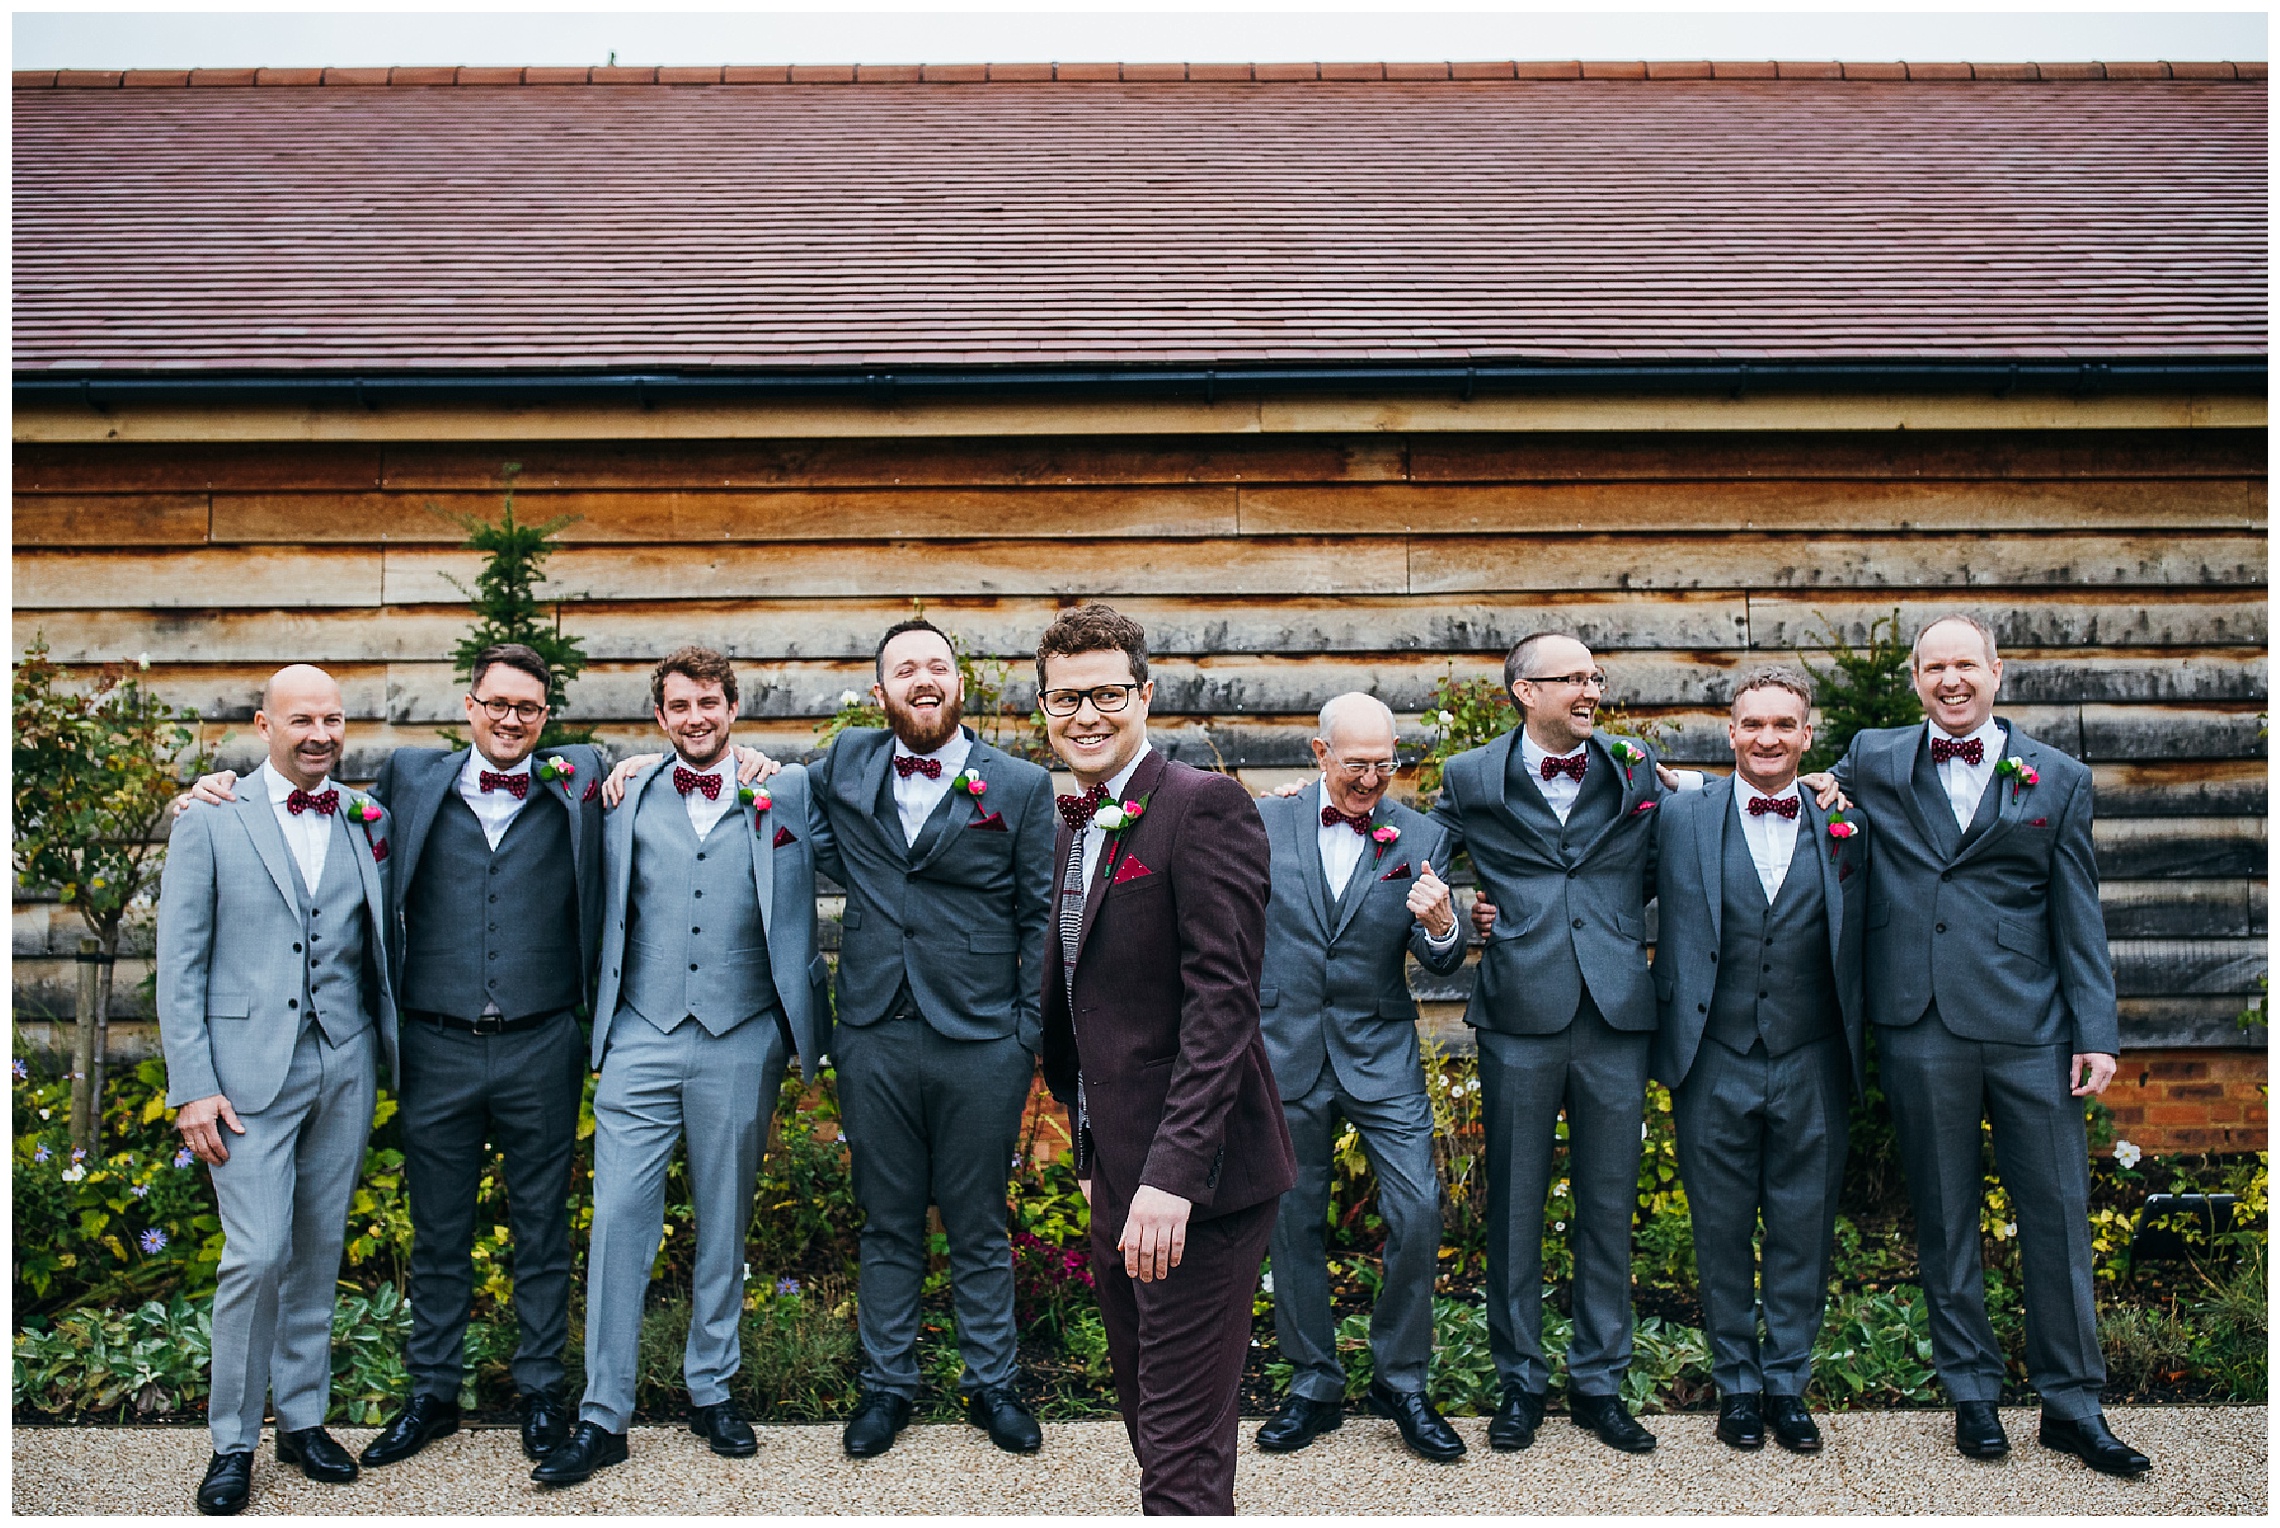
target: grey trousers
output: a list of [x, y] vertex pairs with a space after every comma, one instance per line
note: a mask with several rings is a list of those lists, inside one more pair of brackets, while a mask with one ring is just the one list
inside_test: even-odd
[[[1716, 1385], [1722, 1393], [1802, 1397], [1810, 1381], [1813, 1347], [1823, 1320], [1847, 1143], [1848, 1056], [1842, 1036], [1831, 1036], [1774, 1058], [1757, 1042], [1745, 1055], [1707, 1037], [1673, 1100], [1679, 1163], [1691, 1210], [1699, 1286]], [[1763, 1215], [1762, 1254], [1753, 1250]], [[1758, 1341], [1761, 1302], [1766, 1341]]]
[[595, 1098], [593, 1221], [588, 1257], [585, 1351], [587, 1382], [579, 1417], [614, 1433], [624, 1432], [634, 1407], [639, 1337], [647, 1289], [661, 1239], [666, 1176], [676, 1146], [686, 1137], [687, 1177], [697, 1225], [690, 1322], [684, 1353], [684, 1377], [692, 1405], [714, 1405], [727, 1398], [727, 1382], [739, 1369], [745, 1243], [765, 1140], [789, 1054], [772, 1010], [716, 1037], [691, 1019], [663, 1034], [627, 1007], [614, 1020]]
[[246, 1133], [221, 1132], [230, 1157], [210, 1169], [225, 1239], [212, 1311], [210, 1434], [215, 1453], [250, 1452], [260, 1440], [265, 1403], [273, 1391], [278, 1430], [295, 1431], [322, 1425], [330, 1399], [332, 1317], [347, 1221], [374, 1112], [376, 1088], [374, 1038], [369, 1026], [335, 1047], [312, 1024], [304, 1027], [280, 1092], [267, 1109], [239, 1116]]
[[573, 1014], [565, 1009], [534, 1028], [482, 1036], [406, 1015], [400, 1026], [402, 1141], [413, 1231], [409, 1286], [413, 1322], [405, 1360], [413, 1393], [456, 1400], [464, 1375], [464, 1342], [474, 1283], [472, 1252], [480, 1187], [495, 1148], [502, 1156], [512, 1243], [513, 1300], [521, 1337], [510, 1368], [524, 1395], [562, 1385], [571, 1269], [568, 1190], [586, 1062], [586, 1041]]
[[1289, 1393], [1312, 1401], [1341, 1401], [1347, 1376], [1337, 1352], [1326, 1263], [1327, 1217], [1334, 1136], [1340, 1117], [1354, 1124], [1376, 1179], [1378, 1213], [1386, 1225], [1381, 1287], [1372, 1311], [1370, 1340], [1375, 1378], [1396, 1392], [1422, 1392], [1426, 1388], [1433, 1343], [1432, 1299], [1441, 1229], [1438, 1178], [1433, 1159], [1431, 1105], [1423, 1091], [1374, 1102], [1355, 1099], [1338, 1086], [1334, 1069], [1326, 1064], [1315, 1086], [1302, 1097], [1282, 1104], [1298, 1164], [1297, 1183], [1282, 1196], [1271, 1239], [1276, 1333], [1281, 1352], [1295, 1366]]
[[1571, 1024], [1552, 1035], [1518, 1035], [1476, 1030], [1488, 1156], [1488, 1311], [1492, 1355], [1504, 1384], [1534, 1393], [1545, 1392], [1550, 1375], [1541, 1340], [1542, 1242], [1557, 1118], [1564, 1109], [1569, 1129], [1568, 1174], [1574, 1207], [1569, 1233], [1575, 1263], [1572, 1284], [1573, 1336], [1567, 1357], [1569, 1391], [1580, 1396], [1616, 1395], [1632, 1353], [1631, 1247], [1651, 1034], [1616, 1030], [1605, 1022], [1587, 991]]
[[2016, 1046], [1962, 1039], [1946, 1029], [1935, 1008], [1913, 1026], [1877, 1028], [1881, 1085], [1890, 1102], [1916, 1222], [1921, 1281], [1929, 1304], [1934, 1363], [1952, 1400], [1997, 1402], [2007, 1365], [1986, 1316], [1980, 1228], [1983, 1199], [1982, 1117], [1990, 1126], [1998, 1174], [2016, 1214], [2022, 1270], [2027, 1368], [2046, 1411], [2069, 1421], [2100, 1414], [2105, 1371], [2098, 1339], [2088, 1210], [2088, 1149], [2081, 1101], [2069, 1095], [2069, 1045]]
[[937, 1206], [946, 1235], [963, 1371], [961, 1394], [1010, 1385], [1015, 1374], [1017, 1337], [1007, 1200], [1011, 1164], [1035, 1068], [1034, 1056], [1014, 1037], [973, 1041], [946, 1038], [919, 1017], [837, 1026], [833, 1042], [839, 1103], [850, 1152], [855, 1194], [865, 1216], [860, 1242], [858, 1325], [863, 1352], [863, 1389], [914, 1398], [920, 1385], [917, 1345], [928, 1249], [927, 1208]]

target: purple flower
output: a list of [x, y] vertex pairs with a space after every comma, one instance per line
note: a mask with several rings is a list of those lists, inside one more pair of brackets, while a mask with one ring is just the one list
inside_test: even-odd
[[24, 1061], [20, 1058], [12, 1058], [12, 1075], [18, 1080], [27, 1080], [28, 1072]]
[[186, 1146], [177, 1151], [173, 1159], [173, 1164], [176, 1169], [187, 1168], [193, 1159], [193, 1154]]
[[787, 1277], [778, 1280], [775, 1288], [778, 1295], [797, 1295], [802, 1291], [798, 1280]]
[[165, 1231], [155, 1228], [144, 1230], [139, 1240], [141, 1248], [145, 1254], [156, 1254], [166, 1247], [168, 1240]]
[[140, 1198], [147, 1197], [150, 1190], [148, 1184], [136, 1184], [131, 1187], [130, 1192], [133, 1197]]
[[33, 1155], [34, 1162], [43, 1164], [50, 1160], [52, 1154], [44, 1143], [37, 1146]]
[[70, 1161], [74, 1164], [81, 1162], [86, 1156], [85, 1148], [74, 1147], [70, 1154]]

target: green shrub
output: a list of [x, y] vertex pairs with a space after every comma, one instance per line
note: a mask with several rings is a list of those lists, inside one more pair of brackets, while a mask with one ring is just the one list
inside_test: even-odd
[[2107, 1368], [2109, 1387], [2131, 1394], [2184, 1379], [2193, 1359], [2194, 1333], [2172, 1311], [2156, 1308], [2121, 1307], [2101, 1313], [2098, 1325], [2100, 1344]]
[[411, 1304], [394, 1285], [385, 1284], [372, 1294], [345, 1294], [336, 1299], [332, 1333], [332, 1391], [328, 1419], [348, 1425], [377, 1426], [410, 1394], [402, 1353], [411, 1331]]
[[210, 1302], [192, 1302], [178, 1294], [165, 1303], [150, 1301], [130, 1310], [89, 1309], [70, 1312], [49, 1324], [35, 1317], [16, 1336], [14, 1345], [13, 1406], [50, 1415], [114, 1419], [167, 1417], [192, 1410], [207, 1394], [211, 1328]]
[[743, 1366], [734, 1385], [756, 1418], [776, 1422], [829, 1420], [842, 1416], [854, 1405], [860, 1351], [851, 1302], [840, 1284], [822, 1283], [806, 1288], [787, 1278], [753, 1296], [741, 1332]]
[[2231, 1399], [2263, 1402], [2267, 1395], [2269, 1348], [2267, 1284], [2265, 1262], [2260, 1254], [2246, 1259], [2193, 1308], [2197, 1334], [2190, 1354], [2193, 1368]]
[[1813, 1393], [1832, 1408], [1845, 1409], [1863, 1405], [1935, 1405], [1943, 1398], [1932, 1363], [1927, 1304], [1920, 1288], [1905, 1286], [1890, 1291], [1844, 1294], [1832, 1300], [1815, 1346]]

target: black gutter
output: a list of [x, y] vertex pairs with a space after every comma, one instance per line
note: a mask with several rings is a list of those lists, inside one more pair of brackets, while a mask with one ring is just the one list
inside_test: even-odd
[[898, 369], [890, 370], [427, 373], [16, 373], [13, 385], [16, 404], [78, 402], [99, 410], [114, 404], [157, 403], [352, 402], [373, 408], [388, 403], [475, 401], [634, 401], [644, 406], [685, 400], [811, 397], [867, 400], [884, 406], [909, 398], [1075, 394], [1201, 399], [1295, 393], [1374, 394], [1673, 394], [1741, 396], [1805, 392], [2095, 396], [2154, 393], [2264, 394], [2268, 382], [2264, 357], [2212, 359], [2075, 361], [1906, 361], [1687, 363], [1620, 365], [1494, 363], [1480, 365]]

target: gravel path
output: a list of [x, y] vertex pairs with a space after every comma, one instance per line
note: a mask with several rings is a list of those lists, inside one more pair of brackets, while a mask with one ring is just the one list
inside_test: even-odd
[[[1817, 1458], [1792, 1457], [1774, 1447], [1746, 1456], [1717, 1443], [1709, 1414], [1647, 1418], [1662, 1446], [1645, 1459], [1618, 1455], [1556, 1415], [1532, 1449], [1510, 1456], [1487, 1450], [1482, 1419], [1453, 1420], [1474, 1452], [1456, 1466], [1431, 1466], [1403, 1452], [1390, 1423], [1356, 1417], [1299, 1455], [1268, 1457], [1247, 1446], [1257, 1422], [1247, 1422], [1236, 1497], [1243, 1512], [1370, 1514], [1776, 1513], [2266, 1514], [2267, 1410], [2261, 1407], [2118, 1408], [2109, 1416], [2119, 1433], [2155, 1458], [2155, 1470], [2135, 1483], [2110, 1480], [2038, 1447], [2031, 1408], [2005, 1413], [2014, 1448], [2007, 1462], [1973, 1463], [1953, 1453], [1951, 1414], [1941, 1411], [1839, 1414], [1822, 1418], [1829, 1447]], [[637, 1429], [631, 1459], [577, 1488], [542, 1493], [529, 1483], [515, 1433], [501, 1428], [463, 1433], [347, 1487], [321, 1487], [277, 1466], [266, 1444], [256, 1465], [252, 1513], [684, 1514], [1133, 1513], [1139, 1475], [1117, 1422], [1047, 1423], [1044, 1453], [1024, 1460], [997, 1452], [980, 1431], [964, 1425], [913, 1426], [886, 1457], [857, 1463], [843, 1456], [836, 1425], [763, 1428], [757, 1459], [718, 1460], [684, 1429]], [[186, 1515], [208, 1452], [203, 1428], [15, 1428], [12, 1435], [12, 1512]], [[355, 1451], [372, 1433], [341, 1428], [335, 1435]]]

